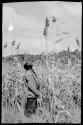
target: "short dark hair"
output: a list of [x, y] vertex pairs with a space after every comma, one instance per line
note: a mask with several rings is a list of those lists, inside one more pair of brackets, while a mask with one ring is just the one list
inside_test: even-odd
[[33, 66], [32, 64], [25, 63], [24, 65], [24, 69], [29, 70], [31, 70]]

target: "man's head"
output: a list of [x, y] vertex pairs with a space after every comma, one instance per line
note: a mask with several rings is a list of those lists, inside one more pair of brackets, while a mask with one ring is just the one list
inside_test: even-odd
[[32, 70], [33, 65], [31, 64], [25, 63], [24, 65], [24, 69], [27, 70]]

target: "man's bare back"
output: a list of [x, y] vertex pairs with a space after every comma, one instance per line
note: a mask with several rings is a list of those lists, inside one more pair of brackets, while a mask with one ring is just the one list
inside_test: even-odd
[[28, 88], [34, 95], [39, 96], [39, 91], [37, 89], [37, 79], [36, 81], [35, 76], [33, 72], [31, 64], [29, 68], [28, 67], [26, 64], [24, 68], [26, 69], [25, 77], [27, 84]]

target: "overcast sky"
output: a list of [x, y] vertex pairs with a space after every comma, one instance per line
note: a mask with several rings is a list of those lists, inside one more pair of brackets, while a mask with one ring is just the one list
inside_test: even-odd
[[[16, 39], [17, 43], [21, 42], [21, 46], [20, 49], [26, 49], [30, 52], [36, 54], [34, 53], [39, 53], [43, 51], [45, 51], [45, 40], [43, 34], [44, 27], [45, 23], [45, 17], [48, 16], [50, 20], [50, 24], [51, 22], [51, 17], [54, 16], [56, 17], [57, 21], [57, 22], [61, 22], [64, 24], [57, 24], [55, 27], [54, 24], [49, 27], [49, 32], [52, 32], [52, 35], [49, 36], [48, 41], [48, 51], [53, 50], [60, 51], [63, 49], [67, 49], [68, 45], [69, 45], [72, 50], [78, 47], [77, 46], [75, 42], [76, 35], [79, 39], [81, 44], [81, 15], [82, 7], [80, 2], [58, 2], [51, 1], [53, 2], [19, 2], [13, 3], [15, 2], [3, 4], [3, 29], [2, 27], [3, 35], [3, 44], [7, 42], [8, 42], [9, 46], [9, 47], [7, 50], [8, 52], [11, 51], [11, 39]], [[58, 43], [56, 45], [56, 42], [59, 38], [55, 38], [55, 33], [64, 32], [62, 31], [67, 32], [70, 34], [63, 36], [58, 36], [61, 38], [64, 37], [64, 39]]]

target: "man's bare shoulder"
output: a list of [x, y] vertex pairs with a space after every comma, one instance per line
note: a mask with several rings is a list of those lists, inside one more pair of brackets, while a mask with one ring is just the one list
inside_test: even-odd
[[31, 70], [27, 70], [29, 71], [26, 71], [26, 74], [32, 74]]
[[32, 72], [30, 70], [26, 72], [25, 76], [27, 77], [32, 76]]

